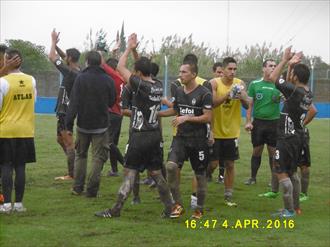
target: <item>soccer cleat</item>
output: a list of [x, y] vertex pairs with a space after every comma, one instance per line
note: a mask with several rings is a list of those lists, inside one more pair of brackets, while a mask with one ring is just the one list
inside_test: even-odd
[[286, 209], [281, 209], [283, 210], [280, 210], [277, 212], [271, 215], [274, 217], [285, 218], [289, 218], [295, 216], [295, 211], [290, 211]]
[[160, 216], [161, 218], [165, 219], [166, 218], [170, 218], [171, 213], [169, 212], [165, 212], [167, 211], [163, 210]]
[[112, 177], [117, 177], [120, 175], [118, 174], [120, 173], [116, 172], [109, 171], [107, 175], [107, 176]]
[[150, 177], [148, 177], [144, 179], [140, 182], [140, 184], [149, 185], [152, 183], [153, 179]]
[[55, 177], [55, 180], [58, 181], [68, 181], [73, 180], [73, 177], [72, 177], [68, 175], [64, 175], [66, 176]]
[[23, 205], [22, 203], [14, 203], [14, 205], [12, 211], [15, 212], [26, 212], [27, 210]]
[[272, 198], [276, 198], [279, 194], [279, 192], [274, 192], [271, 191], [257, 195], [260, 197]]
[[192, 213], [191, 219], [197, 219], [198, 220], [202, 218], [203, 214], [203, 212], [201, 211], [202, 210], [196, 209], [193, 214]]
[[95, 216], [103, 218], [107, 218], [120, 217], [120, 213], [118, 212], [113, 211], [115, 210], [109, 209], [105, 209], [107, 210], [97, 212], [94, 214]]
[[301, 202], [307, 201], [309, 199], [307, 195], [303, 193], [300, 193], [299, 200]]
[[231, 207], [237, 207], [238, 205], [238, 204], [232, 201], [230, 201], [232, 200], [228, 198], [227, 200], [226, 198], [224, 202], [226, 206]]
[[140, 197], [137, 197], [133, 198], [133, 199], [131, 203], [132, 205], [136, 205], [141, 203]]
[[183, 216], [184, 210], [184, 209], [180, 204], [176, 204], [172, 209], [171, 213], [170, 214], [170, 218], [179, 218], [182, 214]]
[[256, 179], [254, 178], [249, 178], [248, 180], [243, 183], [246, 185], [252, 185], [256, 184]]
[[0, 214], [10, 214], [12, 210], [12, 204], [10, 203], [5, 203], [2, 205], [0, 205]]
[[155, 188], [157, 186], [155, 181], [152, 179], [151, 183], [149, 184], [149, 188]]
[[0, 204], [3, 204], [4, 202], [4, 198], [3, 194], [0, 193]]
[[296, 215], [301, 215], [302, 214], [302, 210], [300, 208], [296, 208], [295, 211]]
[[191, 209], [196, 209], [197, 205], [197, 197], [193, 195], [191, 195]]
[[71, 194], [76, 196], [80, 196], [86, 194], [82, 191], [76, 191], [76, 190], [72, 188], [71, 190]]
[[218, 185], [219, 184], [223, 184], [224, 182], [224, 177], [220, 175], [217, 180]]

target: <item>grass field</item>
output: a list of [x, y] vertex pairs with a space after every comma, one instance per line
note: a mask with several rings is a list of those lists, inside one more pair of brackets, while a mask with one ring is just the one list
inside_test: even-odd
[[[310, 199], [301, 205], [303, 214], [294, 218], [290, 225], [283, 220], [277, 221], [270, 214], [283, 206], [281, 197], [274, 199], [258, 198], [258, 194], [267, 191], [270, 177], [267, 154], [263, 158], [262, 165], [259, 171], [257, 185], [247, 186], [243, 184], [250, 174], [250, 157], [252, 148], [249, 135], [242, 131], [240, 142], [240, 159], [236, 164], [236, 173], [234, 199], [240, 205], [236, 208], [227, 208], [223, 203], [223, 186], [211, 181], [208, 186], [205, 215], [202, 222], [197, 222], [196, 228], [187, 228], [186, 221], [193, 213], [189, 210], [192, 174], [189, 162], [185, 164], [181, 181], [181, 189], [186, 209], [185, 216], [177, 220], [163, 219], [159, 218], [162, 208], [157, 197], [157, 191], [144, 185], [140, 186], [142, 205], [131, 205], [131, 195], [125, 205], [120, 218], [108, 219], [101, 219], [93, 216], [94, 212], [107, 208], [113, 204], [122, 178], [105, 177], [106, 172], [110, 169], [109, 162], [104, 166], [99, 198], [76, 197], [70, 194], [71, 182], [56, 182], [53, 177], [65, 174], [66, 166], [64, 154], [56, 142], [55, 117], [43, 115], [36, 118], [36, 135], [37, 163], [28, 165], [24, 204], [28, 211], [22, 214], [0, 215], [0, 246], [69, 246], [193, 246], [275, 246], [311, 246], [315, 247], [330, 246], [330, 169], [329, 120], [316, 120], [310, 124], [312, 158], [311, 181], [309, 192]], [[164, 123], [165, 155], [171, 142], [171, 130], [168, 118]], [[128, 119], [123, 122], [120, 144], [120, 149], [123, 150], [128, 136]], [[239, 221], [244, 221], [250, 219], [257, 219], [259, 228], [233, 226]], [[228, 222], [228, 229], [222, 224]], [[207, 229], [207, 219], [211, 225]]]

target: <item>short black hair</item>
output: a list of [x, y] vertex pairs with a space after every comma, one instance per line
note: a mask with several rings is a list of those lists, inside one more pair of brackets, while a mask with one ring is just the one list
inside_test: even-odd
[[293, 75], [297, 77], [300, 83], [307, 84], [308, 84], [309, 79], [310, 75], [310, 71], [308, 67], [304, 64], [296, 64], [293, 68]]
[[264, 61], [262, 65], [264, 67], [266, 67], [268, 62], [275, 62], [275, 60], [271, 58], [269, 58], [265, 60]]
[[150, 76], [151, 72], [151, 62], [149, 58], [142, 56], [135, 62], [134, 67], [135, 71], [139, 71], [141, 72], [143, 76]]
[[183, 62], [184, 63], [188, 62], [193, 63], [197, 65], [198, 63], [198, 59], [196, 55], [191, 53], [188, 54], [184, 57]]
[[158, 64], [157, 64], [153, 62], [151, 62], [151, 72], [150, 70], [151, 76], [152, 74], [155, 78], [156, 77], [159, 71], [159, 67]]
[[0, 53], [4, 54], [5, 52], [8, 48], [6, 45], [2, 44], [0, 46]]
[[101, 55], [96, 51], [89, 51], [86, 55], [86, 59], [88, 66], [97, 66], [101, 65]]
[[198, 73], [198, 65], [192, 62], [188, 61], [187, 62], [183, 62], [182, 66], [183, 65], [189, 65], [190, 67], [190, 69], [192, 73], [196, 73], [196, 77]]
[[67, 57], [70, 57], [72, 62], [78, 62], [80, 57], [80, 52], [75, 48], [69, 48], [71, 49], [67, 49], [66, 52]]
[[6, 49], [5, 53], [8, 59], [10, 59], [16, 56], [18, 56], [20, 58], [21, 62], [16, 66], [13, 68], [18, 69], [21, 65], [23, 60], [21, 52], [19, 50], [15, 49], [7, 48], [9, 49]]
[[216, 64], [215, 62], [212, 68], [214, 73], [216, 71], [217, 67], [222, 67], [222, 63], [220, 62], [216, 62]]
[[118, 60], [114, 58], [110, 58], [106, 60], [106, 64], [109, 65], [112, 69], [116, 70], [118, 64]]
[[223, 68], [227, 67], [229, 63], [233, 63], [237, 64], [236, 60], [232, 57], [227, 57], [225, 58], [224, 58], [222, 63], [223, 67]]

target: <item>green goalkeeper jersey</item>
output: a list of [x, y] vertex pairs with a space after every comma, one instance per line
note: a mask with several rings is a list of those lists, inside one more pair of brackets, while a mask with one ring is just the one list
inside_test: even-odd
[[248, 94], [253, 100], [253, 118], [265, 120], [272, 120], [279, 119], [280, 115], [280, 92], [276, 88], [274, 83], [265, 81], [262, 79], [256, 80], [251, 82], [248, 89]]

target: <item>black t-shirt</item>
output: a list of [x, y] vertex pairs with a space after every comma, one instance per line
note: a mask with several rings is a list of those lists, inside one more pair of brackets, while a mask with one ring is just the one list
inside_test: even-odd
[[69, 96], [70, 96], [74, 81], [76, 77], [79, 72], [78, 70], [73, 70], [69, 68], [66, 64], [64, 64], [62, 60], [58, 59], [54, 62], [56, 67], [59, 70], [63, 76], [63, 79], [61, 83], [61, 86], [64, 86], [68, 95]]
[[296, 134], [303, 134], [303, 122], [306, 116], [307, 112], [309, 108], [312, 103], [313, 96], [311, 92], [302, 87], [298, 87], [293, 84], [289, 82], [284, 81], [283, 79], [279, 79], [276, 83], [277, 88], [285, 97], [283, 108], [280, 115], [280, 120], [278, 126], [278, 137], [283, 138], [292, 136]]
[[58, 59], [54, 62], [54, 63], [56, 67], [61, 73], [63, 75], [63, 79], [60, 86], [58, 95], [57, 100], [55, 111], [58, 115], [65, 115], [66, 113], [72, 88], [77, 75], [78, 75], [79, 71], [77, 70], [71, 70], [68, 66], [64, 64], [62, 60]]
[[163, 86], [161, 82], [157, 80], [153, 82], [143, 80], [139, 77], [132, 75], [129, 80], [130, 80], [130, 85], [134, 94], [132, 102], [132, 114], [131, 118], [133, 131], [150, 131], [159, 129], [159, 123], [158, 119], [157, 114], [161, 107], [161, 101], [163, 94]]
[[[174, 108], [178, 115], [179, 116], [190, 115], [195, 116], [199, 116], [203, 115], [203, 109], [210, 110], [212, 109], [212, 97], [210, 92], [205, 86], [198, 85], [192, 92], [186, 94], [183, 87], [178, 87], [173, 97]], [[177, 135], [178, 136], [190, 137], [205, 138], [207, 137], [208, 131], [207, 124], [203, 123], [196, 123], [186, 122], [178, 126]]]
[[123, 88], [123, 90], [121, 96], [121, 108], [123, 109], [127, 109], [131, 110], [132, 106], [133, 94], [131, 87], [129, 85], [125, 85]]

